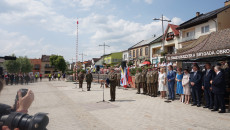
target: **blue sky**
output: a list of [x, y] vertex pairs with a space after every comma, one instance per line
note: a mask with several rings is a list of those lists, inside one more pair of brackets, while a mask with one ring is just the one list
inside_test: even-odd
[[[43, 53], [47, 55], [54, 54], [63, 55], [67, 61], [71, 61], [70, 59], [75, 58], [76, 48], [75, 50], [76, 36], [76, 20], [79, 19], [79, 53], [84, 53], [87, 55], [84, 59], [90, 59], [96, 57], [100, 57], [103, 53], [102, 48], [97, 45], [105, 43], [111, 46], [106, 49], [106, 53], [122, 51], [127, 49], [141, 40], [147, 39], [154, 35], [161, 36], [161, 22], [152, 20], [152, 18], [159, 18], [163, 13], [166, 19], [172, 19], [172, 24], [179, 24], [194, 17], [197, 11], [204, 13], [223, 7], [225, 0], [144, 0], [0, 0], [0, 45], [1, 47], [0, 56], [15, 54], [18, 56], [27, 56], [30, 58], [40, 58]], [[166, 22], [164, 26], [168, 26]]]

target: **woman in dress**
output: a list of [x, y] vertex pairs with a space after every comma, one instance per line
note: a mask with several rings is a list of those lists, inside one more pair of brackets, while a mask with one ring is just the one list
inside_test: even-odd
[[166, 94], [166, 74], [164, 68], [161, 68], [160, 71], [158, 81], [159, 84], [158, 91], [160, 91], [161, 95], [160, 97], [163, 99], [165, 98]]
[[185, 68], [183, 77], [182, 82], [183, 89], [185, 96], [185, 102], [183, 103], [188, 104], [189, 104], [190, 97], [191, 93], [190, 90], [189, 81], [190, 75], [188, 69], [186, 69]]
[[178, 68], [177, 71], [176, 79], [177, 83], [177, 88], [176, 93], [180, 95], [180, 101], [183, 102], [183, 95], [184, 97], [183, 93], [184, 95], [183, 91], [182, 80], [183, 77], [182, 68]]

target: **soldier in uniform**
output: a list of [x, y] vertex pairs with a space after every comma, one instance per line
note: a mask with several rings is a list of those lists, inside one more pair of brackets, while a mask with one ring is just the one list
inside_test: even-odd
[[121, 87], [120, 86], [121, 74], [121, 73], [118, 69], [117, 74], [117, 86]]
[[84, 75], [83, 71], [81, 71], [78, 76], [79, 84], [79, 88], [82, 88], [83, 81], [84, 79]]
[[153, 73], [151, 74], [153, 74], [152, 78], [153, 78], [152, 93], [153, 98], [154, 97], [157, 97], [158, 87], [158, 77], [159, 73], [158, 75], [158, 70], [155, 66]]
[[93, 77], [91, 71], [89, 69], [88, 72], [86, 75], [87, 89], [87, 91], [90, 91], [92, 80], [93, 82]]
[[152, 95], [150, 95], [151, 93], [151, 81], [150, 83], [152, 74], [151, 68], [149, 68], [147, 73], [146, 76], [147, 89], [147, 93], [146, 94], [150, 96]]
[[116, 91], [116, 87], [117, 79], [117, 74], [115, 73], [113, 68], [112, 68], [109, 74], [110, 89], [110, 94], [111, 98], [112, 99], [108, 100], [112, 102], [115, 101], [115, 97], [116, 93], [115, 95]]
[[19, 77], [17, 73], [15, 76], [15, 85], [18, 85], [19, 81]]
[[137, 69], [135, 76], [135, 85], [137, 89], [137, 94], [140, 94], [140, 84], [141, 74], [139, 69]]
[[144, 67], [142, 67], [141, 80], [141, 85], [143, 89], [143, 94], [146, 94], [147, 92], [146, 79], [146, 71]]

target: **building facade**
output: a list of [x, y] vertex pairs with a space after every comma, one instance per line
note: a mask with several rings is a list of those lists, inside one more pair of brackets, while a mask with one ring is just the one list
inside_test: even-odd
[[194, 42], [200, 38], [201, 39], [207, 36], [213, 32], [214, 32], [228, 28], [230, 28], [230, 1], [226, 1], [225, 4], [225, 6], [213, 11], [203, 14], [199, 13], [201, 12], [196, 12], [196, 16], [193, 18], [181, 24], [177, 29], [180, 30], [180, 41], [179, 39], [180, 48], [182, 48]]
[[129, 55], [128, 50], [126, 50], [122, 52], [122, 61], [124, 61], [128, 62], [129, 58]]
[[152, 64], [159, 64], [157, 63], [161, 62], [161, 59], [164, 57], [161, 56], [162, 46], [162, 36], [159, 37], [150, 44], [150, 60]]
[[50, 60], [50, 56], [48, 55], [42, 55], [41, 60], [41, 71], [40, 71], [43, 76], [46, 77], [50, 74], [52, 74], [56, 72], [58, 72], [54, 70], [56, 69], [52, 66], [51, 65]]
[[113, 66], [114, 65], [121, 63], [122, 59], [122, 54], [124, 53], [120, 52], [115, 52], [117, 53], [113, 53], [106, 55], [104, 55], [103, 59], [104, 57], [104, 62], [105, 64]]
[[40, 74], [41, 72], [41, 59], [40, 58], [38, 59], [30, 59], [30, 62], [33, 67], [32, 66], [32, 71], [34, 75], [35, 73]]
[[150, 44], [156, 39], [155, 35], [154, 37], [152, 37], [146, 40], [143, 40], [139, 42], [133, 46], [128, 49], [128, 51], [129, 61], [133, 62], [134, 65], [137, 66], [147, 60], [150, 60]]

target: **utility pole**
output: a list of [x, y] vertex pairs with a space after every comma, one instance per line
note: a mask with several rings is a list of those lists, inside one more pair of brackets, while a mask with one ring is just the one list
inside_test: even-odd
[[163, 35], [162, 42], [162, 52], [165, 52], [164, 41], [165, 38], [164, 33], [164, 21], [169, 22], [171, 22], [171, 20], [164, 19], [163, 15], [163, 13], [161, 18], [155, 18], [152, 20], [158, 20], [162, 21], [162, 37]]
[[88, 56], [86, 55], [82, 52], [83, 53], [78, 54], [82, 56], [82, 66], [83, 64], [83, 60], [84, 56]]
[[[103, 46], [104, 47], [104, 51], [103, 56], [105, 55], [105, 47], [110, 47], [110, 46], [105, 44], [105, 41], [104, 44], [98, 46]], [[104, 56], [103, 58], [103, 65], [104, 63]]]
[[76, 63], [75, 69], [76, 71], [75, 76], [77, 81], [78, 78], [77, 69], [78, 55], [78, 23], [79, 25], [78, 19], [76, 23], [77, 23], [77, 28], [76, 32], [77, 30], [76, 37], [76, 62], [75, 65]]

